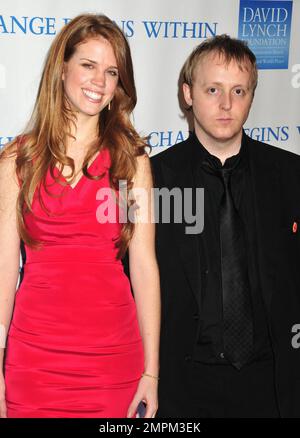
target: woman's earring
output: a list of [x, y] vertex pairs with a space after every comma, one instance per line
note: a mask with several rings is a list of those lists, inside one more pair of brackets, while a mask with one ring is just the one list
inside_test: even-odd
[[111, 101], [109, 101], [108, 108], [109, 112], [111, 108]]

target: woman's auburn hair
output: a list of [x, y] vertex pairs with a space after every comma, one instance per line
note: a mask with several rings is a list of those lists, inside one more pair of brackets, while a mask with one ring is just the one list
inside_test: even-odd
[[[132, 187], [137, 164], [137, 156], [145, 154], [146, 141], [138, 135], [130, 120], [130, 116], [136, 104], [136, 93], [130, 49], [127, 40], [122, 32], [114, 22], [104, 15], [84, 14], [76, 17], [67, 24], [55, 38], [49, 50], [42, 75], [34, 108], [28, 127], [23, 134], [18, 137], [3, 151], [2, 156], [10, 151], [16, 154], [16, 172], [20, 185], [20, 189], [17, 204], [17, 224], [20, 237], [28, 246], [39, 247], [40, 243], [29, 234], [24, 221], [24, 211], [31, 211], [34, 194], [37, 189], [40, 195], [41, 184], [45, 184], [45, 179], [48, 168], [55, 180], [60, 181], [54, 174], [54, 169], [58, 162], [63, 166], [68, 165], [72, 168], [71, 179], [75, 171], [73, 159], [67, 156], [65, 145], [67, 137], [71, 136], [71, 125], [76, 123], [76, 118], [66, 103], [62, 78], [64, 65], [73, 55], [78, 45], [92, 38], [103, 38], [111, 44], [117, 63], [119, 78], [118, 83], [110, 109], [104, 108], [99, 116], [99, 136], [97, 140], [91, 143], [83, 163], [83, 174], [90, 179], [100, 179], [101, 175], [95, 176], [90, 175], [87, 168], [89, 162], [96, 152], [105, 147], [109, 150], [111, 161], [109, 176], [111, 187], [117, 191], [119, 180], [127, 180], [128, 192]], [[130, 220], [122, 225], [120, 239], [115, 243], [118, 250], [118, 258], [122, 258], [127, 249], [134, 230], [134, 225]], [[129, 202], [127, 198], [126, 203], [129, 209]]]

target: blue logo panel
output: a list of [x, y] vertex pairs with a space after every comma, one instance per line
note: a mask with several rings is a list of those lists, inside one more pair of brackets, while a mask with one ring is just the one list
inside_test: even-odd
[[243, 40], [247, 41], [250, 49], [254, 52], [257, 58], [257, 65], [259, 69], [288, 69], [290, 39], [292, 12], [292, 1], [286, 0], [240, 0], [239, 25], [238, 37]]

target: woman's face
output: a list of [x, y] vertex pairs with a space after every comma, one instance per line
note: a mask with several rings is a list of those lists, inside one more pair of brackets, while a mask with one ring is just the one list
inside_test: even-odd
[[118, 71], [117, 64], [113, 49], [110, 43], [102, 37], [90, 39], [78, 45], [72, 57], [64, 64], [63, 77], [65, 95], [72, 110], [76, 112], [77, 118], [84, 119], [94, 117], [97, 121], [100, 112], [113, 98], [118, 82]]

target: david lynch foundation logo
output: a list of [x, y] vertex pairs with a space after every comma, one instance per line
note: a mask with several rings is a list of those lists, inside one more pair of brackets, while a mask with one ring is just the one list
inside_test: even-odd
[[292, 13], [292, 1], [288, 0], [240, 0], [239, 25], [238, 37], [243, 40], [247, 41], [250, 48], [255, 54], [257, 58], [257, 64], [259, 69], [287, 69], [288, 67], [290, 40]]

